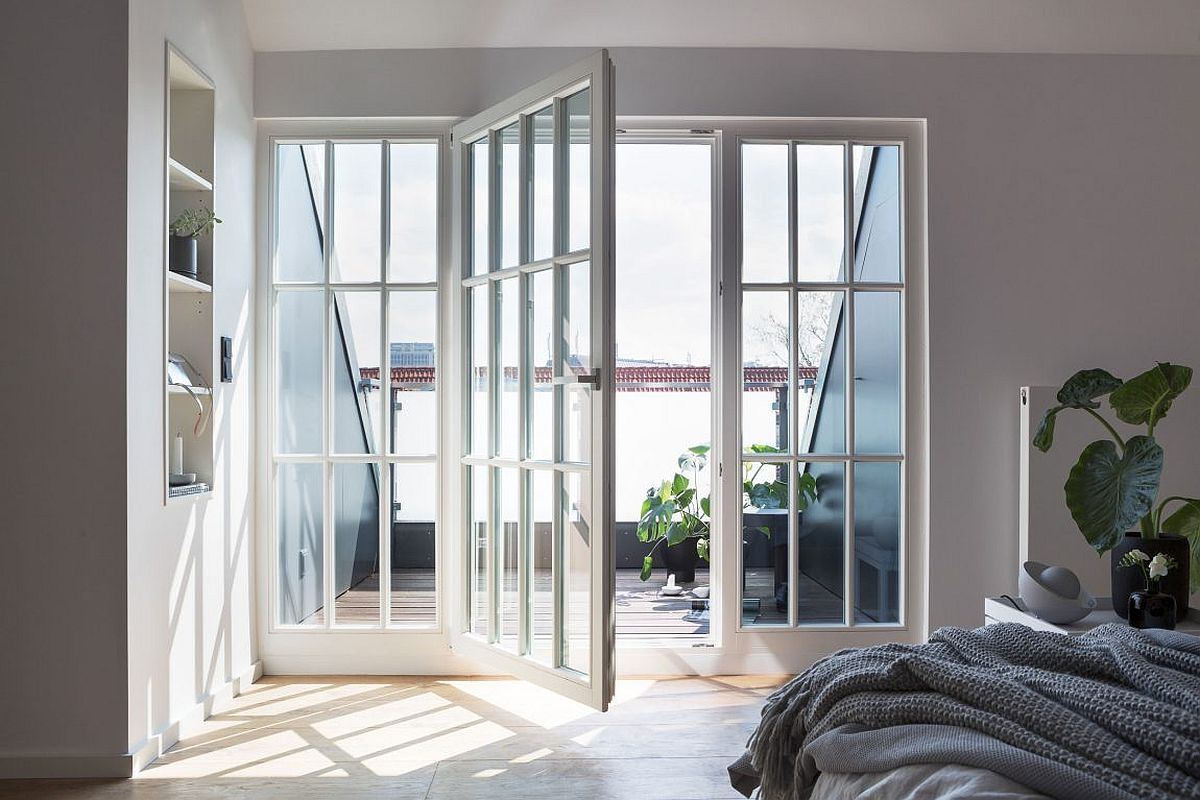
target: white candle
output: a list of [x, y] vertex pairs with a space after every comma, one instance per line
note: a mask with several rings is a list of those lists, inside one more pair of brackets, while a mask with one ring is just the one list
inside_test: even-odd
[[173, 442], [171, 462], [171, 472], [174, 474], [183, 474], [183, 439], [181, 434], [176, 434]]

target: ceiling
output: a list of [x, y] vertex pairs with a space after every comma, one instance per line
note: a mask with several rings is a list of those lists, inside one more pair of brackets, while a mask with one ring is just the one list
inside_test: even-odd
[[1200, 0], [335, 0], [243, 0], [252, 42], [257, 51], [304, 50], [562, 46], [773, 47], [861, 49], [903, 51], [1200, 54]]

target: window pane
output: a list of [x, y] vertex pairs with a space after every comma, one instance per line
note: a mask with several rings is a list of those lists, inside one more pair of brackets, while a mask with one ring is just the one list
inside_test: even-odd
[[582, 463], [591, 463], [592, 409], [592, 389], [588, 387], [569, 387], [564, 394], [564, 401], [566, 405], [564, 420], [564, 456], [567, 461]]
[[472, 212], [471, 235], [471, 268], [467, 273], [476, 275], [486, 273], [490, 268], [488, 257], [489, 217], [489, 178], [488, 174], [489, 151], [488, 138], [484, 137], [471, 145], [471, 202]]
[[591, 216], [591, 98], [590, 89], [585, 89], [565, 99], [565, 108], [568, 119], [568, 251], [572, 252], [589, 247]]
[[845, 235], [844, 164], [844, 145], [801, 144], [796, 146], [797, 207], [796, 211], [798, 280], [803, 281], [821, 281], [844, 280], [843, 260]]
[[551, 106], [534, 113], [531, 118], [532, 136], [532, 147], [530, 185], [530, 210], [532, 260], [541, 260], [553, 256], [553, 112]]
[[845, 463], [813, 462], [799, 465], [797, 489], [799, 517], [799, 551], [797, 555], [799, 569], [798, 620], [801, 624], [842, 624], [844, 620], [844, 599]]
[[520, 617], [519, 576], [520, 532], [520, 490], [518, 469], [508, 468], [497, 470], [500, 505], [500, 517], [501, 527], [497, 541], [500, 552], [501, 581], [500, 588], [500, 617], [499, 642], [505, 648], [516, 652], [518, 648]]
[[325, 296], [322, 291], [280, 291], [277, 297], [276, 314], [277, 382], [276, 451], [285, 454], [318, 454], [322, 452], [322, 353], [324, 337]]
[[741, 146], [742, 280], [748, 282], [781, 282], [789, 280], [788, 216], [788, 144], [745, 144]]
[[841, 334], [844, 302], [842, 292], [802, 292], [797, 295], [797, 318], [796, 341], [797, 371], [798, 453], [845, 453], [845, 349]]
[[381, 424], [380, 355], [381, 313], [379, 292], [339, 292], [334, 292], [334, 313], [332, 335], [331, 385], [333, 424], [333, 451], [337, 453], [362, 454], [378, 452], [378, 441]]
[[563, 375], [588, 374], [592, 371], [591, 354], [591, 305], [590, 262], [584, 261], [568, 265], [561, 270], [563, 289], [565, 318], [563, 322], [563, 334], [565, 339]]
[[854, 467], [855, 511], [854, 565], [856, 577], [856, 622], [899, 622], [899, 588], [898, 573], [899, 563], [901, 483], [899, 463], [856, 463]]
[[590, 635], [591, 538], [590, 534], [591, 514], [591, 491], [589, 475], [573, 472], [564, 474], [565, 493], [563, 510], [565, 521], [563, 566], [565, 570], [564, 581], [566, 624], [564, 635], [564, 665], [586, 675], [590, 670]]
[[487, 639], [491, 628], [488, 610], [488, 531], [490, 526], [489, 517], [489, 491], [488, 468], [480, 466], [467, 467], [468, 524], [467, 529], [467, 555], [469, 563], [468, 606], [470, 617], [469, 631]]
[[437, 293], [433, 291], [400, 291], [390, 293], [388, 317], [389, 331], [389, 355], [392, 386], [390, 452], [405, 455], [436, 454], [438, 446], [436, 321], [437, 317]]
[[742, 448], [747, 451], [780, 452], [788, 450], [789, 364], [789, 326], [788, 293], [783, 291], [744, 292], [742, 299], [742, 350], [744, 375], [742, 397]]
[[331, 280], [338, 282], [372, 282], [381, 280], [381, 143], [339, 143], [334, 145], [334, 243], [331, 267]]
[[900, 453], [901, 435], [901, 299], [900, 292], [855, 292], [855, 376], [854, 391], [856, 451], [860, 453]]
[[277, 146], [276, 179], [277, 194], [276, 207], [277, 242], [276, 249], [276, 280], [281, 281], [321, 282], [324, 276], [323, 250], [324, 198], [324, 145], [304, 145], [290, 144]]
[[788, 517], [789, 490], [786, 464], [770, 464], [758, 462], [743, 462], [742, 531], [742, 625], [786, 625], [788, 620], [787, 591], [789, 538], [788, 533]]
[[514, 123], [498, 131], [500, 149], [499, 184], [501, 193], [498, 226], [500, 233], [500, 268], [515, 266], [520, 263], [519, 180], [519, 123]]
[[520, 437], [519, 398], [520, 382], [520, 358], [519, 328], [520, 314], [519, 278], [513, 277], [498, 282], [500, 328], [499, 332], [501, 361], [499, 375], [501, 382], [499, 427], [500, 431], [499, 454], [506, 457], [517, 457]]
[[389, 146], [390, 187], [389, 280], [395, 282], [431, 282], [437, 280], [438, 170], [438, 145], [433, 142], [392, 142]]
[[547, 268], [530, 276], [531, 310], [530, 362], [534, 370], [532, 390], [533, 396], [531, 407], [531, 457], [540, 460], [554, 460], [554, 441], [553, 388], [552, 380], [553, 364], [553, 271]]
[[437, 561], [436, 515], [437, 503], [437, 463], [409, 463], [390, 465], [391, 483], [391, 599], [390, 618], [393, 622], [433, 626], [436, 622], [436, 586], [435, 573]]
[[865, 282], [899, 282], [901, 278], [901, 259], [899, 146], [854, 146], [853, 153], [855, 176], [855, 227], [856, 233], [855, 280]]
[[488, 409], [489, 386], [490, 382], [489, 371], [489, 287], [485, 285], [469, 289], [470, 316], [470, 452], [475, 455], [490, 456], [490, 423]]
[[323, 580], [324, 570], [323, 521], [324, 492], [323, 469], [321, 464], [278, 464], [276, 482], [279, 573], [278, 578], [279, 622], [284, 625], [323, 625], [322, 614], [324, 598]]
[[335, 626], [378, 626], [380, 618], [379, 541], [379, 497], [376, 464], [331, 464], [333, 478], [334, 572]]
[[553, 667], [553, 651], [554, 599], [553, 583], [554, 523], [556, 512], [554, 485], [556, 474], [548, 470], [530, 470], [529, 474], [531, 482], [532, 558], [532, 646], [531, 655], [539, 661]]

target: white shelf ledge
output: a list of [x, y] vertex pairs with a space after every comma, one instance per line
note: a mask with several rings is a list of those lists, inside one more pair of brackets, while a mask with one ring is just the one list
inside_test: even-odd
[[[187, 389], [180, 385], [174, 384], [167, 384], [168, 393], [171, 394], [185, 395], [189, 394]], [[210, 395], [212, 390], [198, 386], [194, 386], [190, 388], [195, 395]]]
[[202, 282], [168, 270], [167, 273], [169, 291], [173, 293], [212, 293], [212, 286]]
[[169, 185], [173, 190], [196, 191], [213, 191], [212, 183], [198, 174], [174, 159], [168, 157], [168, 167]]

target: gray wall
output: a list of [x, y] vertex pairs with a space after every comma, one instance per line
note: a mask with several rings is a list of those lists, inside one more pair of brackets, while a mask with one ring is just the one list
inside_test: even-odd
[[[1018, 421], [1013, 397], [1020, 384], [1056, 384], [1081, 366], [1104, 365], [1118, 374], [1133, 375], [1153, 359], [1200, 363], [1194, 307], [1200, 284], [1195, 265], [1200, 239], [1197, 210], [1200, 58], [1183, 57], [921, 54], [843, 51], [615, 48], [618, 113], [635, 115], [917, 116], [928, 120], [931, 482], [930, 625], [980, 623], [982, 595], [1016, 588]], [[265, 117], [424, 115], [466, 116], [587, 53], [585, 49], [452, 50], [261, 53], [256, 56], [255, 114]], [[1170, 467], [1178, 477], [1200, 474], [1200, 429], [1176, 429]]]
[[4, 219], [4, 254], [0, 263], [0, 443], [0, 492], [5, 516], [0, 528], [0, 642], [0, 777], [11, 768], [37, 769], [33, 762], [8, 761], [6, 757], [33, 754], [72, 756], [114, 755], [125, 751], [126, 685], [125, 323], [127, 66], [128, 20], [125, 2], [47, 2], [5, 4], [0, 34], [0, 177], [0, 218]]

